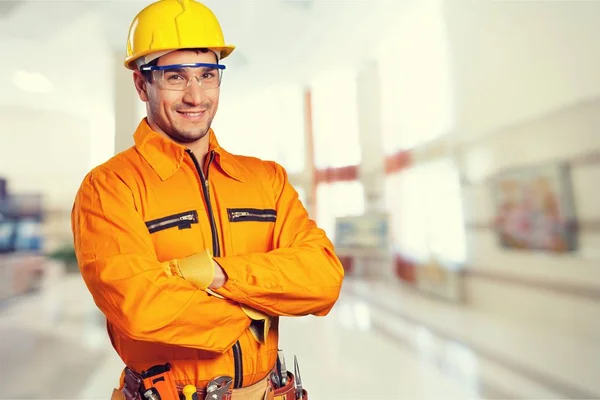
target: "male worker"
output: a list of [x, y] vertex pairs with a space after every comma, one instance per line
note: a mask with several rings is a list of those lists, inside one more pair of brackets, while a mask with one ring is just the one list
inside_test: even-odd
[[[310, 220], [283, 168], [274, 162], [230, 154], [220, 146], [210, 125], [217, 110], [223, 66], [220, 61], [235, 49], [225, 44], [218, 20], [206, 6], [192, 0], [161, 0], [143, 9], [131, 23], [125, 66], [132, 70], [135, 87], [148, 112], [134, 133], [135, 145], [92, 170], [82, 182], [71, 213], [76, 253], [82, 275], [99, 309], [106, 315], [108, 332], [113, 345], [127, 367], [121, 375], [120, 388], [113, 393], [113, 398], [178, 400], [182, 398], [262, 399], [277, 393], [276, 389], [295, 378], [282, 373], [278, 359], [278, 316], [326, 315], [338, 299], [344, 272], [325, 233]], [[297, 398], [293, 390], [278, 398]], [[252, 126], [239, 134], [252, 136]]]

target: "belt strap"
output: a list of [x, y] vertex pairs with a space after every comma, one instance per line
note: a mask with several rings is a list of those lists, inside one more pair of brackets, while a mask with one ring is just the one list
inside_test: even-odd
[[126, 367], [124, 373], [124, 381], [122, 391], [124, 396], [126, 400], [142, 400], [141, 394], [142, 384], [142, 379], [141, 375], [131, 370], [130, 368]]
[[[247, 387], [235, 389], [231, 389], [221, 398], [224, 400], [253, 400], [258, 399], [264, 395], [266, 399], [283, 400], [296, 400], [294, 375], [288, 371], [288, 381], [284, 387], [275, 389], [269, 378], [270, 374], [259, 382]], [[143, 388], [141, 375], [125, 367], [124, 376], [124, 382], [122, 392], [126, 400], [144, 400], [141, 394]], [[206, 388], [196, 388], [199, 400], [212, 400], [206, 397]], [[305, 390], [303, 394], [302, 400], [306, 400], [309, 398]], [[177, 389], [180, 394], [183, 388], [178, 385]]]

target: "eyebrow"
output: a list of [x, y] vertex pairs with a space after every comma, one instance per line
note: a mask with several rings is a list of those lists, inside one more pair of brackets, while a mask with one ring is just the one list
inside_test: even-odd
[[[215, 71], [218, 69], [215, 67], [198, 67], [196, 68], [190, 68], [192, 71], [197, 70], [201, 72], [210, 72]], [[183, 67], [181, 68], [174, 68], [165, 70], [165, 72], [169, 72], [182, 73], [188, 71], [188, 68]]]
[[171, 72], [182, 73], [186, 70], [183, 68], [172, 68], [174, 69], [170, 69], [163, 71], [166, 72]]

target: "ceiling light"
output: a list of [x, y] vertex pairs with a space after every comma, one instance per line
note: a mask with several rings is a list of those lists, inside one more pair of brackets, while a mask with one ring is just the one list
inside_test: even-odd
[[35, 93], [46, 93], [50, 92], [54, 90], [54, 86], [50, 80], [44, 75], [38, 72], [17, 71], [13, 76], [13, 81], [16, 86], [25, 91]]

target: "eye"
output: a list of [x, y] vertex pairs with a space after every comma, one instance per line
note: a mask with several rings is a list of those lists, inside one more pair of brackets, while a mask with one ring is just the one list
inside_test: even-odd
[[206, 80], [214, 79], [218, 76], [217, 75], [215, 71], [207, 71], [202, 75], [202, 79], [208, 79]]
[[165, 74], [165, 79], [172, 81], [185, 80], [185, 79], [181, 74], [173, 73], [167, 73], [169, 74]]

